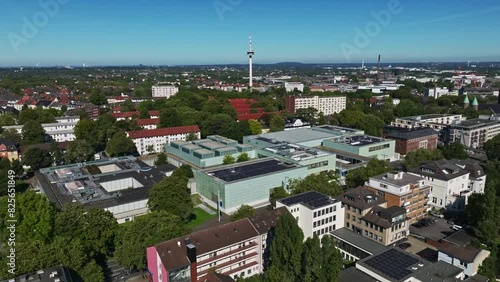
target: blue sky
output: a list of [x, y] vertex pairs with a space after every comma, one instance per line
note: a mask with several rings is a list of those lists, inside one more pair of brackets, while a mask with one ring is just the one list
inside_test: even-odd
[[[359, 62], [364, 58], [367, 63], [374, 62], [380, 53], [384, 62], [398, 62], [486, 60], [500, 60], [500, 3], [496, 0], [467, 1], [463, 0], [402, 0], [395, 10], [388, 9], [388, 5], [399, 2], [395, 0], [320, 1], [218, 0], [45, 0], [21, 1], [0, 0], [0, 65], [79, 65], [83, 63], [90, 65], [171, 64], [216, 64], [243, 63], [247, 61], [248, 35], [252, 33], [255, 52], [254, 63], [273, 63], [287, 61], [310, 62]], [[380, 25], [372, 14], [381, 11], [391, 14], [389, 22]], [[42, 7], [44, 3], [56, 3], [57, 12], [48, 14]], [[373, 28], [364, 42], [360, 41], [359, 29], [365, 36], [367, 26]], [[27, 27], [31, 24], [35, 27], [34, 33]]]

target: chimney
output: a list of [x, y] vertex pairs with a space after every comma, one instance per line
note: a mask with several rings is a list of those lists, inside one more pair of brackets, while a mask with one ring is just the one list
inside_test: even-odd
[[[187, 246], [186, 244], [187, 256], [191, 264], [190, 267], [191, 281], [196, 282], [197, 280], [197, 264], [196, 257], [197, 255], [196, 246], [192, 244], [188, 244]], [[188, 240], [190, 239], [185, 239]]]

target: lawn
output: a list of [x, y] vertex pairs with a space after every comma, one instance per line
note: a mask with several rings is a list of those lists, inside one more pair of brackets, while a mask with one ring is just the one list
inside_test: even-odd
[[209, 214], [200, 208], [194, 208], [193, 213], [193, 219], [189, 222], [187, 226], [190, 228], [192, 228], [205, 222], [217, 216], [216, 214], [210, 215], [212, 214]]

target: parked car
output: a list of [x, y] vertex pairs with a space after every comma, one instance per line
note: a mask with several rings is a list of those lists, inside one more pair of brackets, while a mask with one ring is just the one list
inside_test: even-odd
[[442, 218], [440, 219], [444, 218], [444, 215], [440, 213], [435, 211], [431, 211], [431, 215], [438, 218]]
[[457, 231], [463, 228], [461, 227], [463, 226], [457, 225], [453, 225], [452, 228], [453, 230], [457, 230]]
[[403, 249], [404, 250], [409, 249], [407, 248], [411, 247], [411, 244], [407, 242], [406, 242], [399, 244], [399, 248]]

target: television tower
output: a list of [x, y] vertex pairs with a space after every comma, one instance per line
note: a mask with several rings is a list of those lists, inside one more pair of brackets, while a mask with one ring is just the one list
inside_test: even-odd
[[247, 53], [247, 54], [249, 57], [249, 85], [250, 91], [253, 85], [252, 62], [252, 58], [254, 54], [254, 52], [252, 49], [252, 38], [250, 33], [249, 42], [249, 50]]

